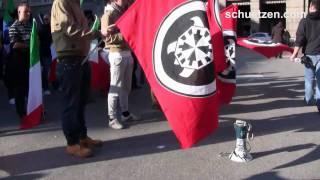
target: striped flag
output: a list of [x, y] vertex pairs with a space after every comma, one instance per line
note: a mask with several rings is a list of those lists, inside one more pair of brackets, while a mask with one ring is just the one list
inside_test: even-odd
[[9, 52], [9, 43], [10, 45], [9, 36], [9, 27], [13, 20], [13, 18], [11, 16], [12, 13], [14, 12], [15, 8], [13, 0], [7, 0], [6, 5], [4, 10], [3, 21], [3, 38], [4, 47], [7, 53]]
[[26, 117], [22, 119], [21, 129], [24, 129], [31, 128], [39, 124], [42, 116], [43, 110], [42, 88], [41, 69], [40, 62], [39, 45], [39, 41], [37, 33], [37, 27], [35, 19], [33, 19], [33, 25], [31, 34], [30, 47], [30, 59], [29, 80], [29, 92], [28, 96], [27, 113]]

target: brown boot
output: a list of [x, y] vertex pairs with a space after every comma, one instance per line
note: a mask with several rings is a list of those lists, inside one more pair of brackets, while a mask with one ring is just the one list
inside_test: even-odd
[[84, 138], [86, 139], [81, 139], [80, 142], [80, 146], [86, 147], [89, 148], [102, 147], [103, 143], [101, 140], [93, 140], [92, 138], [88, 137]]
[[67, 146], [66, 150], [67, 154], [74, 155], [72, 156], [83, 158], [91, 157], [93, 155], [91, 150], [87, 148], [83, 147], [79, 146], [81, 145], [75, 144], [77, 145], [73, 145]]

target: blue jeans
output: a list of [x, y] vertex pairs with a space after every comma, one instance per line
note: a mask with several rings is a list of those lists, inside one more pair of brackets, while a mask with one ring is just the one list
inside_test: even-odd
[[[315, 68], [315, 69], [305, 67], [305, 99], [307, 104], [312, 104], [312, 102], [315, 98], [317, 107], [320, 107], [320, 55], [308, 55], [309, 58], [311, 58], [313, 64]], [[316, 80], [316, 91], [314, 96], [314, 94], [314, 80]]]

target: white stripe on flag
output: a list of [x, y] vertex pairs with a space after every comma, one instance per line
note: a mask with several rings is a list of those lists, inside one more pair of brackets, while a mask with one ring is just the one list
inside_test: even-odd
[[94, 52], [93, 53], [89, 55], [89, 61], [93, 62], [98, 63], [99, 59], [98, 48], [95, 49], [96, 45], [97, 47], [98, 41], [99, 40], [93, 40], [90, 45], [90, 51], [89, 53], [93, 51], [94, 49]]
[[30, 67], [29, 72], [29, 91], [28, 100], [27, 115], [28, 115], [41, 105], [43, 101], [42, 92], [42, 85], [41, 70], [40, 61], [37, 61], [39, 62], [32, 67]]

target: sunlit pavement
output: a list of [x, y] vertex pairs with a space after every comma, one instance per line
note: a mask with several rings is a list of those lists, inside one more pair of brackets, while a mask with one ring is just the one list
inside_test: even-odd
[[[87, 109], [87, 121], [89, 136], [104, 140], [104, 146], [100, 149], [96, 149], [94, 157], [86, 159], [78, 159], [65, 154], [65, 140], [61, 130], [59, 117], [60, 109], [58, 91], [45, 97], [46, 119], [40, 126], [32, 130], [22, 131], [18, 130], [19, 122], [13, 106], [9, 105], [3, 84], [0, 85], [0, 177], [11, 179], [79, 179], [136, 180], [183, 180], [246, 179], [320, 179], [320, 148], [319, 144], [320, 116], [317, 112], [315, 107], [303, 105], [303, 65], [290, 62], [287, 58], [267, 60], [249, 50], [240, 48], [238, 52], [238, 83], [237, 92], [231, 105], [223, 108], [220, 117], [220, 126], [216, 132], [193, 148], [186, 150], [180, 150], [179, 145], [174, 135], [171, 131], [162, 113], [151, 108], [150, 94], [147, 85], [140, 89], [133, 91], [130, 100], [130, 110], [142, 117], [141, 121], [131, 123], [129, 129], [119, 130], [113, 130], [107, 127], [106, 104], [106, 98], [98, 93], [93, 93], [92, 100]], [[245, 164], [233, 163], [220, 153], [230, 153], [234, 149], [235, 143], [233, 122], [238, 119], [252, 122], [255, 139], [250, 142], [253, 161]]]

